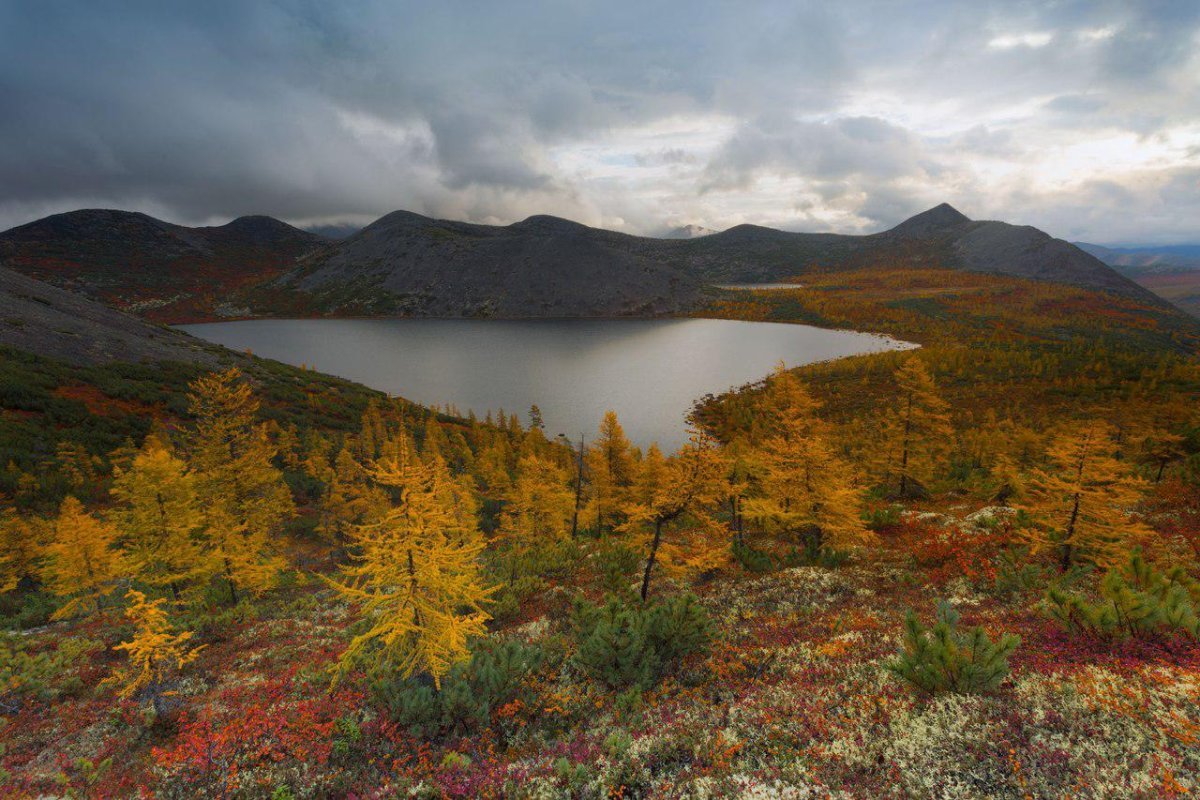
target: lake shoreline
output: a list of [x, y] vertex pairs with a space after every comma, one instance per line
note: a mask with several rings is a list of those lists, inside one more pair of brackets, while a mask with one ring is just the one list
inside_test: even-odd
[[333, 375], [434, 408], [453, 407], [459, 415], [473, 410], [477, 416], [498, 408], [521, 411], [536, 403], [542, 410], [550, 433], [594, 430], [605, 410], [616, 409], [632, 439], [645, 446], [654, 441], [672, 449], [686, 441], [685, 417], [700, 398], [760, 382], [781, 361], [794, 368], [854, 356], [912, 349], [916, 345], [869, 331], [837, 330], [794, 322], [734, 320], [702, 316], [497, 319], [493, 318], [248, 319], [180, 326], [183, 331], [208, 342]]

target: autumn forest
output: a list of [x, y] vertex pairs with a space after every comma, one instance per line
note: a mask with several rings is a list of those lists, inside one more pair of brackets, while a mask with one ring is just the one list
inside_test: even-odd
[[957, 785], [956, 796], [1185, 796], [1197, 771], [1200, 562], [1200, 368], [1196, 328], [1157, 307], [1072, 287], [946, 270], [879, 266], [860, 273], [808, 274], [803, 289], [717, 293], [704, 315], [874, 329], [920, 343], [920, 350], [862, 356], [778, 371], [734, 393], [703, 398], [691, 412], [692, 440], [674, 454], [632, 445], [611, 412], [584, 444], [546, 436], [538, 409], [454, 417], [247, 355], [218, 368], [149, 367], [68, 373], [50, 362], [6, 354], [3, 549], [3, 779], [13, 792], [197, 797], [430, 796], [787, 796], [797, 784], [861, 796], [906, 796]]

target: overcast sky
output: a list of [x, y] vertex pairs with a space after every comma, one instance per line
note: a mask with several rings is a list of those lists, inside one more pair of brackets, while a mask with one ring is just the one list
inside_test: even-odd
[[295, 223], [366, 222], [397, 208], [476, 222], [507, 223], [545, 212], [604, 227], [651, 234], [686, 223], [721, 229], [744, 221], [796, 230], [877, 231], [944, 200], [971, 216], [1036, 225], [1060, 237], [1106, 243], [1200, 241], [1200, 3], [1195, 0], [1016, 2], [891, 0], [824, 2], [487, 2], [248, 2], [73, 2], [0, 0], [0, 229], [80, 206], [137, 209], [184, 224], [219, 223], [246, 213], [267, 213]]

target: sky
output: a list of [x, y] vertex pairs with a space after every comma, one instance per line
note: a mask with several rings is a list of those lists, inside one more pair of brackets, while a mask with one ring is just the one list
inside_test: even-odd
[[504, 225], [542, 212], [631, 233], [657, 235], [682, 224], [721, 229], [746, 222], [799, 231], [874, 232], [943, 201], [974, 218], [1034, 225], [1062, 238], [1108, 244], [1200, 242], [1200, 3], [1194, 0], [1003, 2], [980, 0], [842, 0], [838, 2], [632, 2], [442, 0], [424, 3], [302, 0], [180, 2], [0, 0], [0, 229], [78, 207], [135, 209], [181, 224], [218, 224], [243, 214], [264, 213], [301, 225], [368, 222], [395, 209], [476, 222]]

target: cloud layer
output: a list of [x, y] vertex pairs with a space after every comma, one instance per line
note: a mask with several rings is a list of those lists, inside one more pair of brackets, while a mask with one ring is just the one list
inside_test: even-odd
[[0, 228], [83, 205], [133, 208], [184, 223], [220, 222], [244, 213], [268, 213], [298, 223], [365, 222], [396, 208], [480, 222], [510, 222], [540, 212], [637, 233], [654, 233], [688, 223], [719, 229], [746, 221], [800, 230], [877, 231], [944, 199], [974, 217], [1033, 224], [1067, 238], [1104, 243], [1200, 240], [1200, 5], [1169, 0], [1046, 3], [864, 0], [834, 4], [691, 2], [320, 3], [315, 0], [93, 3], [0, 1]]

